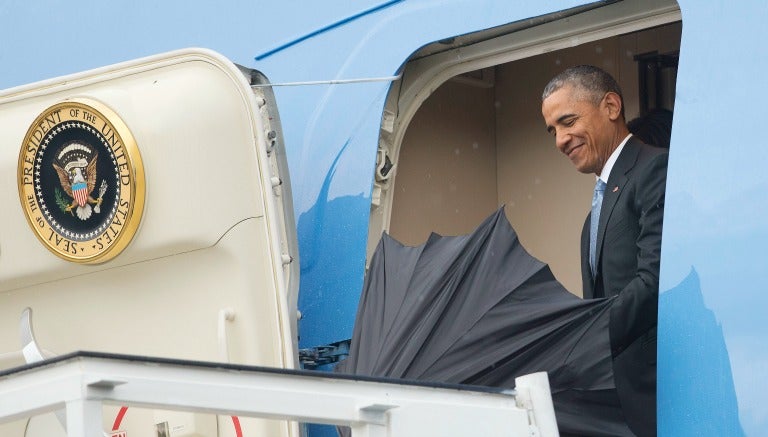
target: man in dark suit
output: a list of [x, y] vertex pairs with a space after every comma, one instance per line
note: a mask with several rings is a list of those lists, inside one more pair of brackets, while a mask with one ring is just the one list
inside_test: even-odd
[[632, 137], [626, 125], [623, 98], [619, 86], [609, 74], [593, 66], [577, 66], [569, 69], [552, 79], [545, 89], [542, 98], [542, 112], [548, 131], [554, 135], [557, 148], [568, 156], [578, 171], [597, 175], [593, 210], [587, 217], [583, 230], [581, 243], [583, 291], [585, 298], [614, 298], [609, 326], [617, 394], [630, 430], [639, 435], [656, 435], [656, 332], [660, 253], [667, 164], [667, 150], [647, 145]]

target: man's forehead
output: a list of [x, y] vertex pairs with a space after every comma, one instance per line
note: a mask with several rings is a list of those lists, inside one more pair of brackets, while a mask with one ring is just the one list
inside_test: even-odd
[[542, 111], [570, 112], [578, 112], [583, 111], [594, 105], [589, 97], [588, 93], [571, 86], [569, 87], [564, 86], [555, 91], [542, 101]]
[[575, 103], [580, 102], [586, 102], [590, 101], [590, 93], [586, 90], [580, 87], [570, 84], [565, 84], [550, 94], [545, 101], [554, 97], [556, 101], [565, 102], [571, 102]]
[[566, 110], [566, 108], [572, 108], [578, 104], [578, 99], [575, 98], [573, 90], [561, 88], [552, 93], [543, 100], [542, 105], [542, 110], [545, 112], [560, 112]]

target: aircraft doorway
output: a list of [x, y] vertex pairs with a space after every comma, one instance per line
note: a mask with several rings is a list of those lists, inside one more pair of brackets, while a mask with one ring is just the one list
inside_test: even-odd
[[[534, 256], [549, 264], [557, 279], [571, 292], [581, 296], [581, 279], [579, 255], [580, 233], [591, 200], [594, 176], [577, 173], [571, 163], [555, 148], [553, 139], [546, 131], [541, 114], [541, 92], [549, 79], [570, 65], [591, 64], [603, 68], [616, 78], [623, 90], [627, 121], [674, 102], [674, 69], [669, 62], [679, 54], [682, 25], [676, 3], [656, 2], [655, 20], [635, 21], [622, 32], [620, 27], [604, 30], [607, 36], [559, 49], [518, 50], [514, 60], [507, 62], [480, 61], [479, 68], [446, 77], [409, 115], [404, 100], [418, 101], [416, 86], [405, 83], [390, 93], [382, 131], [383, 156], [393, 164], [392, 175], [377, 180], [371, 217], [370, 255], [382, 229], [406, 245], [421, 245], [432, 231], [446, 236], [470, 233], [479, 223], [502, 205], [525, 248]], [[614, 19], [624, 13], [618, 7], [631, 9], [633, 2], [621, 2], [582, 14], [593, 21]], [[445, 51], [415, 59], [405, 68], [404, 78], [429, 71], [429, 58], [447, 57]], [[564, 33], [556, 22], [523, 31], [544, 34], [548, 25]], [[394, 118], [392, 133], [387, 131], [388, 116]], [[565, 23], [576, 26], [578, 15]], [[402, 130], [398, 136], [398, 119]]]

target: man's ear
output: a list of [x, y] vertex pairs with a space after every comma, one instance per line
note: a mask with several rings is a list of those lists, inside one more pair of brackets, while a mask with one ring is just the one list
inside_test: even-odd
[[607, 110], [610, 121], [616, 121], [621, 115], [622, 103], [621, 99], [617, 93], [611, 92], [607, 92], [603, 99], [604, 108]]

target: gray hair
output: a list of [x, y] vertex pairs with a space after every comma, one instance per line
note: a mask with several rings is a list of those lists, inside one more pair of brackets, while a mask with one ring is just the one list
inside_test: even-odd
[[597, 67], [589, 65], [579, 65], [567, 69], [553, 78], [546, 86], [542, 94], [542, 101], [552, 94], [565, 86], [573, 86], [579, 94], [579, 98], [590, 101], [594, 104], [598, 105], [607, 92], [617, 93], [622, 103], [621, 114], [624, 119], [624, 101], [622, 92], [618, 84], [612, 76], [603, 70]]

